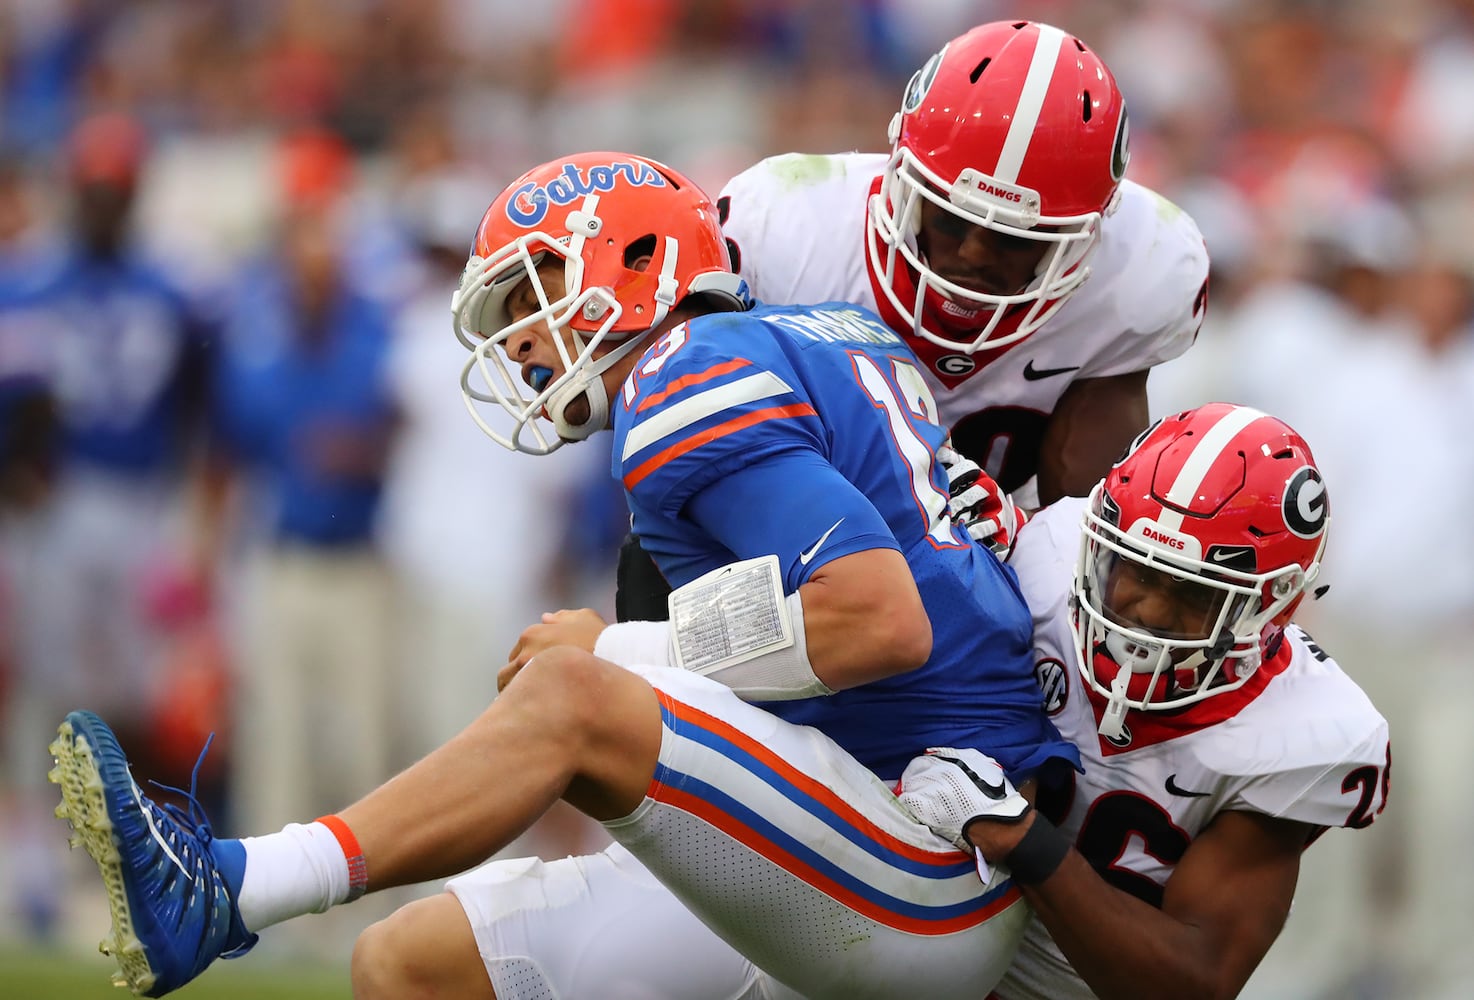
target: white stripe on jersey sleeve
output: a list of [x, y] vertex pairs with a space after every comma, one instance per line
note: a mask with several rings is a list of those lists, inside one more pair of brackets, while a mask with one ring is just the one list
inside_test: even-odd
[[622, 461], [695, 423], [732, 407], [794, 392], [793, 388], [772, 372], [758, 372], [738, 380], [703, 391], [661, 410], [631, 429], [625, 439]]
[[1061, 29], [1041, 24], [1036, 46], [994, 175], [1000, 181], [1015, 183], [1034, 133], [1045, 97], [1053, 77], [1065, 36]]

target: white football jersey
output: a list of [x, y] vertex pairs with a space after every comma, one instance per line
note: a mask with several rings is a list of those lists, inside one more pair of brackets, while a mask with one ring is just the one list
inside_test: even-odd
[[[1248, 811], [1325, 827], [1369, 825], [1386, 803], [1389, 755], [1388, 725], [1356, 684], [1301, 630], [1291, 625], [1281, 652], [1241, 689], [1209, 699], [1180, 714], [1129, 712], [1126, 733], [1117, 746], [1097, 735], [1097, 708], [1078, 672], [1068, 600], [1087, 499], [1069, 497], [1040, 512], [1021, 532], [1009, 563], [1014, 566], [1035, 619], [1036, 664], [1049, 713], [1062, 734], [1079, 746], [1085, 771], [1073, 776], [1073, 787], [1053, 801], [1041, 795], [1040, 810], [1053, 817], [1079, 850], [1112, 884], [1160, 906], [1161, 889], [1194, 836], [1223, 811]], [[1040, 920], [1033, 918], [1015, 962], [994, 993], [1002, 1000], [1050, 1000], [1093, 996], [1059, 951]]]
[[[1190, 346], [1205, 315], [1208, 260], [1201, 233], [1189, 215], [1148, 188], [1124, 180], [1118, 208], [1102, 221], [1100, 243], [1090, 263], [1091, 276], [1041, 329], [980, 367], [981, 355], [969, 356], [911, 338], [940, 406], [943, 422], [957, 437], [991, 441], [984, 467], [1009, 487], [1033, 476], [1045, 424], [1064, 390], [1075, 380], [1137, 372], [1178, 356]], [[788, 154], [767, 158], [730, 180], [719, 197], [725, 235], [737, 246], [737, 267], [758, 300], [776, 304], [809, 304], [840, 300], [877, 310], [877, 299], [866, 265], [866, 206], [888, 159], [887, 154], [848, 153], [827, 155]]]

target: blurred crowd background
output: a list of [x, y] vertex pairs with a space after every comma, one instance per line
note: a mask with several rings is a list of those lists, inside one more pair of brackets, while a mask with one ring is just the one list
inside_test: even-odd
[[[772, 152], [881, 150], [905, 80], [945, 40], [987, 19], [1034, 17], [1076, 32], [1113, 67], [1131, 110], [1131, 176], [1195, 216], [1213, 258], [1209, 315], [1197, 346], [1150, 379], [1157, 413], [1220, 398], [1259, 405], [1287, 419], [1312, 442], [1331, 490], [1333, 521], [1323, 600], [1301, 613], [1308, 630], [1369, 691], [1392, 723], [1396, 760], [1390, 808], [1369, 832], [1334, 831], [1310, 850], [1291, 924], [1248, 993], [1262, 998], [1474, 996], [1474, 869], [1465, 856], [1474, 824], [1474, 672], [1467, 639], [1474, 622], [1474, 26], [1474, 0], [74, 0], [0, 1], [0, 946], [96, 940], [106, 916], [83, 901], [95, 878], [68, 859], [45, 779], [49, 735], [66, 709], [90, 706], [115, 724], [143, 776], [182, 786], [210, 732], [216, 736], [196, 789], [224, 833], [264, 832], [342, 806], [455, 731], [486, 706], [515, 635], [545, 608], [612, 605], [612, 567], [625, 522], [599, 439], [541, 460], [503, 453], [466, 416], [456, 384], [464, 353], [450, 332], [448, 303], [483, 208], [506, 181], [549, 156], [602, 147], [668, 160], [714, 192], [735, 172]], [[565, 817], [523, 845], [554, 856], [598, 843], [597, 833]], [[346, 963], [346, 946], [307, 923], [292, 940]], [[860, 238], [860, 216], [833, 220], [837, 247]]]

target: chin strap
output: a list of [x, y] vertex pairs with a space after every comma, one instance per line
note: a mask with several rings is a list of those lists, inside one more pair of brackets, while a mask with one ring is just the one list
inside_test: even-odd
[[1121, 667], [1113, 680], [1110, 694], [1098, 728], [1099, 734], [1109, 740], [1118, 740], [1125, 732], [1125, 719], [1128, 708], [1127, 693], [1131, 672]]
[[[549, 398], [547, 410], [558, 436], [570, 440], [584, 440], [609, 426], [609, 396], [602, 377], [605, 372], [638, 347], [642, 347], [647, 339], [648, 331], [631, 335], [607, 354], [579, 370]], [[586, 421], [575, 425], [567, 419], [566, 408], [581, 395], [589, 402], [590, 414]]]
[[[601, 376], [637, 347], [643, 345], [650, 331], [662, 324], [678, 301], [679, 285], [676, 275], [679, 259], [679, 241], [668, 234], [665, 238], [665, 250], [654, 296], [655, 306], [645, 330], [632, 333], [621, 343], [607, 354], [580, 370], [549, 399], [548, 411], [558, 436], [571, 440], [584, 440], [609, 426], [609, 396]], [[590, 409], [589, 419], [580, 424], [572, 424], [566, 417], [566, 408], [581, 395], [587, 399]]]

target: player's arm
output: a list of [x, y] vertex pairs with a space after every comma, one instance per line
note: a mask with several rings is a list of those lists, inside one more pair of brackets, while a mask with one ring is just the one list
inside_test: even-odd
[[808, 658], [815, 674], [831, 691], [838, 691], [921, 667], [930, 655], [932, 635], [929, 621], [910, 569], [882, 516], [868, 499], [834, 467], [814, 452], [792, 449], [730, 471], [689, 499], [684, 513], [741, 559], [777, 552], [788, 588], [795, 588], [801, 604]]
[[[1236, 997], [1279, 933], [1288, 914], [1296, 882], [1301, 853], [1313, 828], [1303, 823], [1237, 811], [1220, 813], [1191, 843], [1166, 884], [1161, 909], [1107, 883], [1073, 847], [1049, 877], [1019, 887], [1075, 970], [1101, 1000], [1193, 997], [1202, 1000]], [[1038, 814], [1033, 812], [1015, 827], [988, 821], [974, 821], [966, 831], [984, 857], [1003, 858], [1015, 847]]]
[[[740, 440], [736, 434], [704, 434], [698, 446], [673, 456], [660, 451], [661, 468], [640, 477], [630, 476], [632, 501], [693, 525], [727, 557], [726, 565], [686, 582], [672, 594], [672, 603], [688, 609], [667, 623], [628, 622], [596, 632], [594, 652], [617, 663], [656, 665], [670, 662], [707, 674], [751, 701], [781, 700], [819, 696], [921, 668], [931, 655], [931, 624], [908, 566], [886, 521], [870, 500], [833, 466], [815, 445], [813, 431], [790, 417], [768, 412]], [[713, 659], [705, 608], [736, 616], [743, 624], [735, 629], [754, 652], [737, 649]], [[763, 630], [771, 627], [771, 644], [763, 641]]]
[[932, 642], [931, 626], [910, 570], [900, 553], [892, 549], [870, 549], [841, 557], [819, 568], [798, 591], [804, 614], [809, 659], [816, 677], [835, 692], [917, 669], [929, 658]]
[[[806, 659], [813, 677], [832, 693], [916, 669], [929, 659], [932, 639], [930, 624], [905, 558], [893, 549], [871, 548], [841, 556], [817, 569], [796, 592], [804, 623]], [[556, 645], [574, 645], [622, 663], [668, 664], [671, 628], [663, 619], [627, 622], [612, 628], [592, 609], [548, 613], [521, 634], [498, 683], [501, 688], [537, 654]], [[728, 684], [740, 689], [740, 680]], [[714, 679], [729, 683], [721, 674]]]
[[1141, 371], [1076, 381], [1062, 394], [1046, 427], [1040, 451], [1037, 485], [1040, 504], [1045, 506], [1064, 496], [1086, 496], [1136, 435], [1150, 422], [1146, 388], [1148, 370]]

